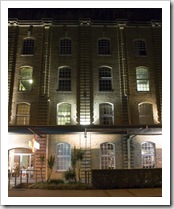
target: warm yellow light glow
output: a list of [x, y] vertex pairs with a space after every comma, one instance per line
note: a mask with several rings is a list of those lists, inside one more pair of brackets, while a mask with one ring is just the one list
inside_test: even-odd
[[32, 84], [33, 82], [32, 78], [31, 80], [30, 78], [29, 83]]
[[90, 125], [90, 119], [86, 118], [88, 119], [80, 119], [80, 125]]

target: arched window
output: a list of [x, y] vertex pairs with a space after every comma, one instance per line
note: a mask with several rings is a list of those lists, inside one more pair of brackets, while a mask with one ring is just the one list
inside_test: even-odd
[[110, 53], [110, 40], [105, 38], [102, 38], [98, 40], [98, 54], [101, 55], [110, 55], [111, 51]]
[[71, 68], [67, 66], [63, 67], [60, 67], [58, 70], [58, 91], [71, 91]]
[[143, 142], [141, 145], [141, 151], [142, 163], [142, 167], [145, 168], [154, 168], [155, 166], [155, 144], [151, 142]]
[[102, 67], [100, 67], [99, 70], [99, 91], [112, 91], [113, 87], [112, 86], [112, 68], [104, 66]]
[[20, 68], [19, 75], [19, 88], [18, 86], [19, 91], [31, 91], [32, 89], [33, 78], [32, 80], [33, 73], [33, 68], [29, 66], [24, 66]]
[[146, 49], [146, 45], [144, 40], [136, 40], [134, 41], [135, 55], [138, 56], [146, 56], [147, 54]]
[[113, 105], [108, 103], [103, 103], [99, 105], [100, 115], [100, 125], [113, 125], [114, 123], [114, 114]]
[[65, 103], [60, 103], [62, 104], [58, 104], [57, 107], [57, 125], [67, 125], [71, 123], [71, 104]]
[[136, 75], [137, 87], [137, 91], [142, 91], [140, 92], [144, 91], [142, 92], [146, 91], [150, 91], [149, 78], [149, 73], [147, 68], [143, 67], [137, 67], [136, 70]]
[[30, 104], [24, 103], [19, 103], [18, 105], [17, 103], [16, 118], [16, 125], [29, 125], [30, 119]]
[[60, 40], [60, 54], [63, 55], [71, 55], [72, 51], [72, 43], [71, 39], [67, 38], [64, 38]]
[[23, 47], [22, 54], [25, 55], [33, 55], [34, 53], [34, 39], [32, 38], [25, 38], [23, 41]]
[[107, 143], [102, 143], [100, 146], [100, 154], [101, 152], [100, 160], [101, 158], [100, 163], [100, 168], [103, 169], [114, 169], [115, 167], [115, 145], [113, 143], [105, 142]]
[[153, 109], [152, 104], [148, 103], [142, 103], [138, 105], [139, 117], [139, 123], [142, 124], [148, 125], [149, 124], [154, 124], [153, 113]]
[[58, 143], [56, 147], [57, 163], [57, 170], [61, 171], [65, 171], [69, 169], [71, 165], [71, 153], [70, 144], [66, 143], [59, 143], [59, 145]]

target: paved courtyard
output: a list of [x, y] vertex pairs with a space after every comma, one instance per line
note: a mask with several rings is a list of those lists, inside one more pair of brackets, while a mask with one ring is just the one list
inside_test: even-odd
[[146, 188], [144, 189], [123, 189], [103, 190], [50, 190], [30, 189], [10, 189], [8, 193], [8, 196], [11, 197], [162, 197], [162, 188]]

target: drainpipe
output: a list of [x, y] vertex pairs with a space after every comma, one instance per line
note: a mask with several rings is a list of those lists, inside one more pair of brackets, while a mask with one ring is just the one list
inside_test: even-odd
[[129, 138], [127, 140], [127, 147], [128, 161], [128, 169], [131, 169], [131, 162], [130, 149], [130, 141], [137, 135], [133, 135], [129, 136]]
[[148, 127], [147, 124], [145, 129], [140, 128], [139, 130], [140, 131], [136, 133], [138, 134], [130, 135], [129, 138], [127, 140], [127, 147], [128, 161], [128, 169], [131, 169], [131, 160], [130, 147], [130, 143], [132, 139], [140, 133], [142, 133], [149, 128]]

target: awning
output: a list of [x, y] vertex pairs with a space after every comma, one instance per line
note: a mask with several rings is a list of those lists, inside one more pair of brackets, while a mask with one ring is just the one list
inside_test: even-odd
[[134, 134], [139, 135], [161, 135], [162, 133], [162, 125], [152, 125], [146, 126], [148, 125], [135, 125], [115, 126], [109, 126], [91, 125], [87, 126], [79, 125], [65, 125], [60, 126], [9, 126], [8, 129], [8, 133], [11, 134], [35, 134], [39, 136], [46, 134], [69, 134], [83, 132], [88, 132], [108, 134], [126, 134], [130, 135]]

